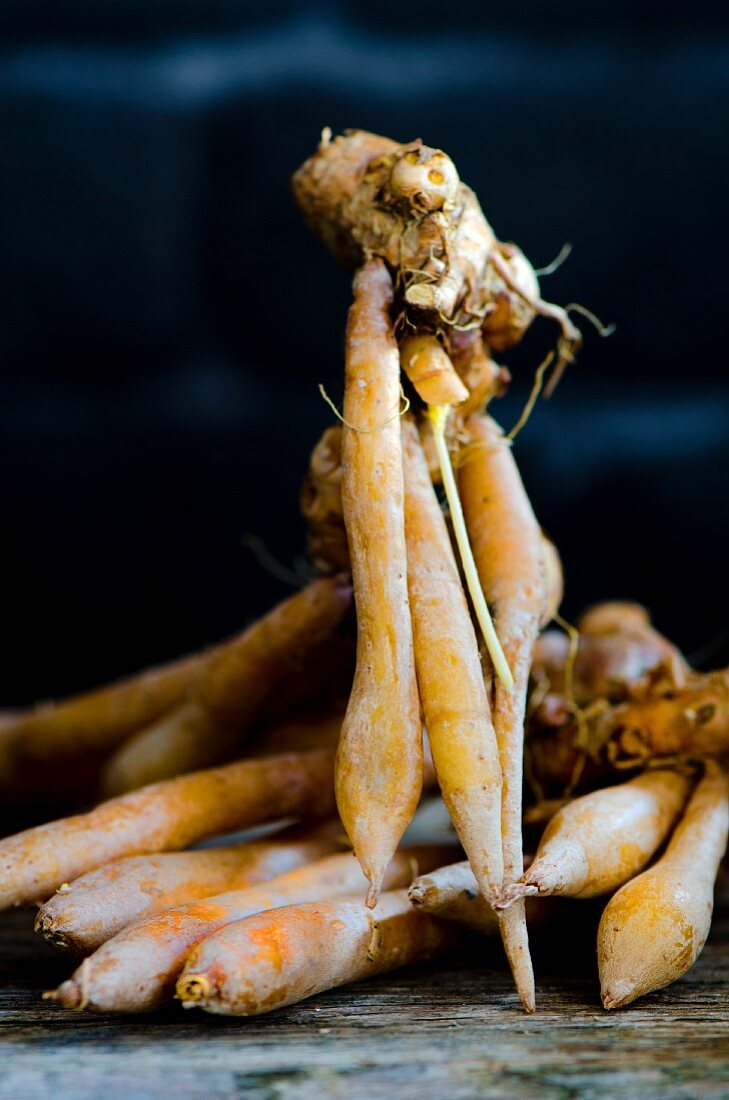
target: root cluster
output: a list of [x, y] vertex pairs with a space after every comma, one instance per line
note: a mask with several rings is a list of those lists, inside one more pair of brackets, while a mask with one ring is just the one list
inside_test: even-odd
[[[528, 932], [549, 936], [551, 918], [571, 899], [606, 898], [596, 949], [603, 1005], [615, 1009], [676, 979], [693, 964], [709, 933], [714, 882], [729, 830], [729, 790], [722, 762], [729, 753], [729, 672], [696, 673], [637, 604], [605, 603], [587, 611], [575, 628], [545, 629], [558, 615], [564, 580], [558, 553], [541, 531], [510, 444], [490, 410], [510, 376], [492, 357], [508, 350], [539, 315], [559, 325], [552, 386], [581, 343], [568, 311], [542, 300], [536, 275], [517, 245], [499, 242], [451, 159], [440, 150], [354, 131], [332, 140], [330, 133], [293, 178], [296, 203], [327, 248], [355, 274], [345, 342], [344, 403], [341, 417], [314, 446], [301, 497], [315, 579], [242, 633], [213, 649], [74, 699], [5, 716], [0, 727], [0, 793], [43, 818], [50, 783], [68, 774], [66, 816], [0, 840], [0, 906], [40, 905], [35, 929], [58, 949], [82, 960], [74, 974], [46, 997], [71, 1010], [147, 1012], [174, 1001], [209, 1012], [244, 1016], [267, 1012], [327, 989], [443, 953], [468, 934], [500, 937], [525, 1011], [537, 1008]], [[413, 846], [406, 834], [423, 801], [438, 801], [451, 824], [448, 838]], [[269, 835], [252, 840], [228, 835], [265, 823]], [[524, 418], [531, 412], [547, 365], [542, 366]]]

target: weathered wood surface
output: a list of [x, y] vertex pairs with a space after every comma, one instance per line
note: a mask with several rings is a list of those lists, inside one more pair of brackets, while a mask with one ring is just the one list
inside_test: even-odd
[[40, 992], [66, 976], [69, 966], [30, 933], [31, 914], [15, 913], [0, 916], [0, 1098], [102, 1100], [123, 1096], [131, 1100], [226, 1100], [237, 1095], [255, 1100], [360, 1100], [464, 1100], [472, 1098], [555, 1100], [606, 1098], [651, 1100], [729, 1097], [729, 907], [725, 900], [717, 915], [709, 944], [693, 971], [679, 983], [622, 1012], [606, 1015], [598, 1004], [594, 957], [595, 910], [575, 902], [584, 929], [582, 935], [571, 926], [545, 934], [537, 948], [539, 1015], [528, 1019], [521, 1013], [496, 948], [474, 942], [459, 957], [332, 992], [273, 1015], [248, 1021], [209, 1017], [179, 1010], [133, 1020], [64, 1012], [40, 999]]

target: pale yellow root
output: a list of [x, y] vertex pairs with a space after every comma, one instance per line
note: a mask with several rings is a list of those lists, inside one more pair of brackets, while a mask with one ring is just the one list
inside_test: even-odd
[[691, 785], [691, 776], [668, 770], [653, 770], [621, 785], [595, 791], [571, 802], [558, 812], [547, 826], [532, 864], [519, 881], [505, 890], [499, 907], [505, 907], [523, 896], [555, 894], [583, 899], [611, 892], [635, 876], [648, 862], [665, 838], [682, 809]]
[[465, 925], [488, 936], [499, 936], [499, 920], [495, 911], [482, 895], [475, 877], [468, 862], [461, 862], [442, 867], [428, 874], [422, 875], [413, 882], [408, 893], [412, 905], [418, 909]]
[[288, 830], [271, 840], [198, 850], [129, 857], [113, 861], [66, 884], [39, 911], [34, 929], [59, 949], [77, 955], [88, 955], [127, 927], [159, 912], [219, 893], [252, 887], [340, 849], [345, 841], [339, 822], [330, 822], [326, 830]]
[[[480, 893], [475, 877], [468, 863], [462, 862], [441, 867], [416, 879], [410, 887], [409, 897], [414, 907], [442, 918], [455, 921], [488, 936], [498, 936], [500, 931], [499, 919], [496, 913]], [[555, 904], [551, 901], [534, 898], [526, 902], [530, 926], [541, 925], [555, 913]]]
[[715, 878], [726, 847], [729, 828], [729, 784], [726, 776], [715, 762], [707, 760], [705, 777], [698, 784], [664, 854], [655, 865], [626, 884], [614, 895], [603, 913], [598, 933], [598, 959], [602, 1000], [606, 1009], [619, 1008], [650, 992], [664, 987], [683, 975], [693, 964], [703, 947], [710, 929]]
[[421, 961], [453, 946], [457, 935], [452, 925], [410, 907], [406, 890], [385, 892], [373, 912], [366, 910], [359, 899], [344, 899], [289, 906], [248, 918], [217, 932], [193, 951], [177, 984], [177, 996], [186, 1004], [219, 1014], [249, 1016], [290, 1005], [316, 993]]
[[332, 750], [314, 750], [239, 762], [182, 776], [103, 802], [88, 813], [60, 819], [0, 840], [0, 863], [4, 871], [0, 883], [0, 908], [45, 902], [60, 886], [112, 860], [131, 855], [185, 849], [205, 837], [293, 816], [329, 816], [333, 809], [332, 773], [334, 760]]
[[[519, 879], [523, 871], [522, 822], [522, 792], [525, 707], [533, 649], [548, 600], [542, 537], [511, 450], [496, 423], [487, 416], [472, 416], [467, 423], [474, 451], [459, 470], [459, 483], [466, 521], [478, 573], [486, 597], [496, 609], [496, 629], [514, 677], [512, 688], [496, 680], [492, 710], [501, 759], [503, 779], [502, 818], [505, 887]], [[512, 966], [520, 995], [527, 1011], [534, 1011], [534, 986], [523, 902], [518, 902], [502, 915], [502, 929], [507, 955]]]
[[405, 518], [408, 581], [414, 637], [416, 670], [423, 711], [436, 770], [443, 797], [483, 893], [492, 904], [498, 900], [503, 878], [501, 823], [501, 768], [475, 633], [441, 508], [434, 490], [414, 422], [404, 418], [402, 428], [405, 487]]
[[402, 368], [420, 398], [427, 405], [458, 405], [468, 399], [469, 391], [457, 373], [445, 349], [433, 334], [418, 334], [407, 337], [400, 343], [400, 359]]
[[354, 279], [354, 301], [349, 314], [346, 339], [344, 422], [342, 437], [342, 502], [351, 560], [358, 628], [356, 672], [340, 738], [336, 770], [336, 789], [339, 812], [360, 863], [371, 884], [368, 904], [374, 906], [384, 872], [416, 809], [422, 787], [422, 729], [414, 662], [412, 629], [407, 590], [402, 459], [399, 418], [400, 388], [399, 358], [389, 313], [394, 294], [390, 277], [382, 261], [371, 261], [363, 266]]
[[[372, 918], [362, 903], [368, 884], [352, 853], [343, 853], [314, 860], [256, 886], [229, 891], [165, 910], [129, 926], [104, 944], [52, 995], [56, 1001], [67, 1008], [87, 1007], [90, 1011], [136, 1013], [160, 1008], [171, 1002], [175, 982], [191, 950], [224, 927], [260, 912], [280, 910], [280, 907], [344, 896], [358, 898], [358, 910], [371, 922]], [[426, 871], [453, 857], [453, 846], [418, 846], [405, 848], [396, 854], [383, 879], [384, 890], [407, 887], [420, 870]], [[267, 945], [275, 952], [275, 941]]]

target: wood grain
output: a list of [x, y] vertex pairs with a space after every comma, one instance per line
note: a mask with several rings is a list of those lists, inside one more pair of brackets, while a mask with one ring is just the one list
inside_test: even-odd
[[573, 918], [557, 930], [547, 928], [535, 946], [539, 1013], [530, 1019], [522, 1013], [497, 947], [476, 939], [456, 957], [325, 994], [270, 1016], [238, 1021], [179, 1010], [133, 1020], [64, 1012], [40, 999], [40, 992], [66, 977], [70, 965], [32, 935], [30, 912], [4, 913], [0, 925], [0, 1098], [102, 1100], [123, 1096], [129, 1100], [223, 1100], [240, 1096], [250, 1100], [472, 1100], [638, 1098], [642, 1100], [724, 1100], [729, 1094], [729, 894], [725, 891], [707, 947], [691, 973], [673, 986], [613, 1015], [603, 1012], [598, 1001], [593, 941], [600, 905], [575, 901]]

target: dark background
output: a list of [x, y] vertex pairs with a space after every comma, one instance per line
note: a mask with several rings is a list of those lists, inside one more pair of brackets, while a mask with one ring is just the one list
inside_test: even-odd
[[[729, 27], [717, 8], [695, 3], [674, 14], [664, 6], [614, 2], [501, 5], [469, 3], [243, 3], [232, 0], [68, 0], [62, 5], [6, 0], [2, 13], [0, 217], [2, 621], [8, 644], [2, 694], [9, 705], [75, 690], [207, 643], [240, 627], [288, 589], [259, 565], [241, 540], [247, 532], [261, 536], [277, 559], [291, 566], [304, 545], [296, 500], [309, 449], [331, 417], [315, 389], [321, 380], [338, 401], [348, 281], [304, 228], [289, 199], [288, 175], [315, 147], [321, 126], [370, 128], [406, 141], [418, 135], [450, 152], [501, 238], [516, 240], [539, 268], [570, 240], [573, 256], [542, 288], [555, 301], [579, 300], [618, 328], [608, 341], [587, 329], [584, 350], [550, 403], [541, 403], [515, 449], [539, 517], [562, 549], [567, 575], [566, 614], [602, 597], [629, 596], [648, 603], [661, 626], [707, 666], [726, 658], [729, 444], [726, 208], [729, 122]], [[554, 330], [542, 321], [509, 361], [513, 390], [495, 411], [506, 426], [514, 422]]]

